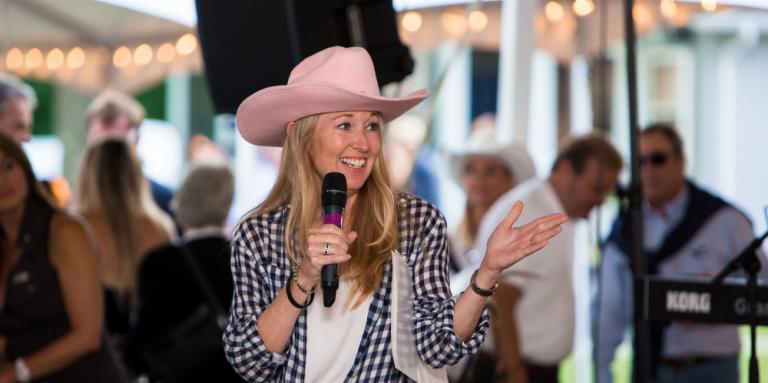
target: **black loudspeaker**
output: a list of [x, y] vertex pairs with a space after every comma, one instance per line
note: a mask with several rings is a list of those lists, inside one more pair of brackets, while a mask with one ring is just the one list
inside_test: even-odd
[[391, 0], [196, 0], [198, 19], [198, 30], [209, 87], [217, 113], [234, 113], [242, 100], [252, 93], [265, 87], [286, 83], [291, 69], [304, 58], [325, 48], [336, 45], [365, 47], [372, 57], [380, 86], [400, 80], [412, 72], [413, 62], [408, 49], [398, 39], [397, 22]]

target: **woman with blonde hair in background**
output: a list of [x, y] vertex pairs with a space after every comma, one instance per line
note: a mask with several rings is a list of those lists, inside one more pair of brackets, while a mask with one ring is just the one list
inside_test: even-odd
[[99, 259], [99, 274], [105, 290], [105, 305], [106, 327], [119, 346], [123, 336], [129, 332], [129, 318], [137, 297], [137, 272], [142, 259], [149, 250], [171, 242], [175, 236], [173, 221], [151, 199], [148, 183], [142, 172], [141, 165], [132, 145], [120, 138], [108, 138], [89, 145], [80, 165], [75, 208], [89, 223], [94, 235]]

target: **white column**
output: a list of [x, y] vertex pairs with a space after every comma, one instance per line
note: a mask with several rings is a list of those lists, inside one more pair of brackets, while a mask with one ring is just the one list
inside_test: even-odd
[[531, 67], [535, 36], [533, 24], [536, 17], [537, 1], [523, 0], [504, 0], [502, 4], [502, 24], [500, 44], [500, 71], [499, 92], [497, 112], [498, 133], [499, 139], [505, 142], [525, 142], [528, 128], [529, 98]]
[[471, 65], [471, 50], [467, 47], [452, 43], [441, 46], [435, 54], [433, 64], [433, 72], [438, 75], [448, 68], [441, 86], [433, 95], [435, 104], [433, 111], [433, 123], [432, 142], [438, 150], [438, 154], [445, 156], [442, 160], [433, 161], [432, 166], [436, 176], [440, 183], [440, 207], [449, 223], [457, 223], [463, 213], [464, 200], [465, 196], [460, 187], [454, 182], [449, 169], [447, 160], [449, 152], [462, 148], [465, 144], [470, 123]]
[[190, 76], [187, 74], [171, 74], [166, 81], [166, 120], [178, 129], [179, 134], [182, 144], [182, 150], [183, 158], [186, 158], [186, 145], [190, 135], [191, 95]]
[[[533, 102], [525, 101], [529, 108], [530, 118], [529, 123], [530, 127], [524, 136], [516, 138], [512, 141], [525, 143], [534, 162], [539, 176], [546, 177], [556, 157], [558, 148], [557, 125], [557, 115], [558, 111], [557, 104], [557, 64], [552, 56], [542, 51], [536, 51], [532, 58], [531, 79], [526, 81], [530, 84], [530, 98]], [[499, 127], [509, 126], [500, 124]]]

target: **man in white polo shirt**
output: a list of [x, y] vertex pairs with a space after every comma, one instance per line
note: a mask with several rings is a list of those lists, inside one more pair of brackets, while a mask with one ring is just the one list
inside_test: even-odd
[[516, 224], [522, 225], [543, 214], [563, 213], [571, 217], [572, 221], [563, 225], [563, 232], [552, 240], [548, 246], [537, 254], [514, 265], [503, 274], [494, 301], [498, 313], [492, 322], [496, 352], [508, 382], [557, 382], [559, 362], [571, 352], [574, 334], [574, 296], [572, 286], [573, 220], [580, 219], [587, 218], [592, 208], [602, 203], [609, 192], [613, 190], [623, 163], [620, 155], [607, 140], [593, 135], [576, 138], [561, 150], [547, 180], [533, 179], [521, 184], [507, 192], [496, 201], [482, 221], [474, 247], [482, 253], [490, 235], [516, 201], [523, 201], [524, 209]]

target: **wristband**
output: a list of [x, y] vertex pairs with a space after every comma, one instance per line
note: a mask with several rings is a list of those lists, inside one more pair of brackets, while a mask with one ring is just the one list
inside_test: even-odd
[[295, 283], [299, 290], [305, 294], [309, 295], [314, 292], [316, 288], [316, 284], [312, 286], [312, 288], [311, 289], [307, 289], [302, 286], [299, 281], [298, 274], [298, 267], [294, 267], [293, 271], [293, 275], [292, 279], [294, 283]]
[[480, 288], [476, 283], [476, 279], [478, 272], [476, 269], [471, 278], [470, 285], [471, 289], [477, 294], [483, 297], [489, 297], [493, 295], [496, 291], [499, 285], [498, 281], [494, 283], [494, 285], [488, 290]]
[[314, 291], [309, 293], [307, 301], [304, 305], [298, 303], [293, 296], [291, 291], [290, 280], [293, 280], [295, 277], [292, 271], [289, 281], [288, 285], [286, 285], [286, 294], [290, 303], [295, 307], [300, 310], [307, 308], [312, 303], [314, 296]]

